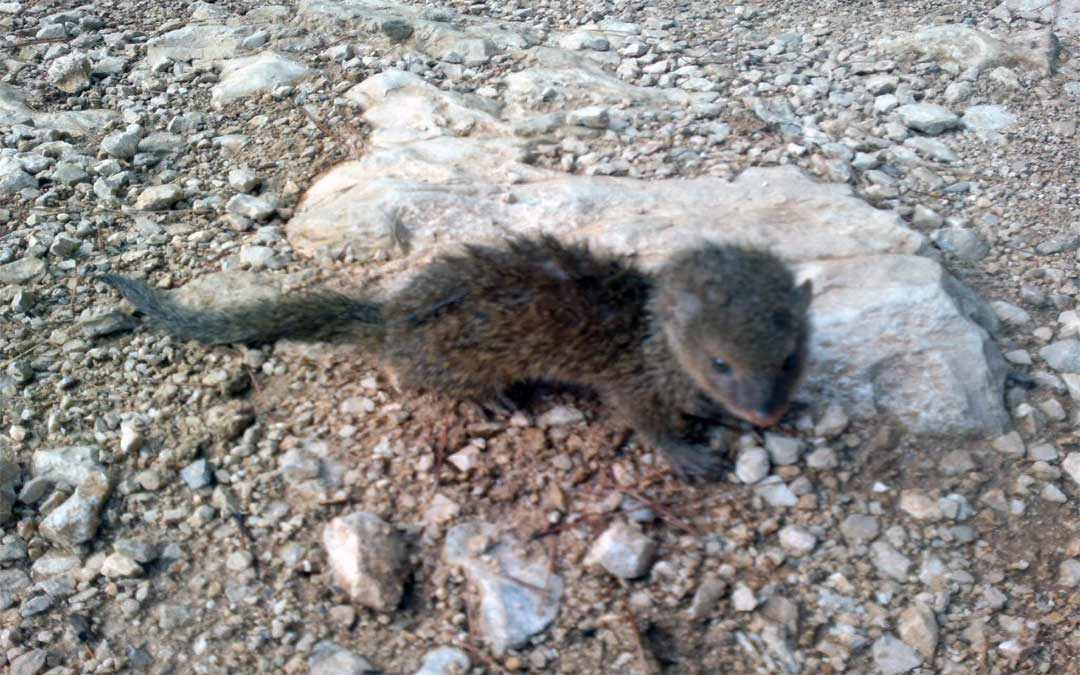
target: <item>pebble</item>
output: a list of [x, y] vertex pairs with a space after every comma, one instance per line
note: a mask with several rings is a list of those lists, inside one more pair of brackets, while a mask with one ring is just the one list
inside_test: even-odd
[[39, 649], [26, 650], [26, 652], [15, 657], [9, 664], [11, 668], [10, 675], [37, 675], [45, 671], [48, 652], [44, 649]]
[[180, 473], [182, 479], [190, 489], [195, 490], [201, 489], [210, 486], [213, 481], [213, 472], [207, 459], [200, 459], [193, 462], [182, 469]]
[[1023, 326], [1031, 323], [1031, 317], [1029, 313], [1021, 308], [1011, 303], [1003, 301], [991, 301], [990, 305], [997, 317], [1004, 323], [1015, 326]]
[[250, 193], [253, 189], [259, 185], [260, 181], [256, 173], [250, 169], [244, 168], [234, 168], [229, 171], [228, 176], [229, 186], [241, 193]]
[[903, 124], [912, 129], [931, 135], [938, 135], [959, 125], [961, 119], [954, 113], [941, 105], [926, 103], [915, 103], [900, 106], [896, 109], [896, 113]]
[[880, 532], [880, 525], [879, 520], [875, 516], [860, 514], [851, 514], [844, 519], [840, 525], [840, 533], [850, 542], [856, 544], [864, 544], [868, 543], [877, 537]]
[[1062, 469], [1072, 478], [1074, 482], [1080, 485], [1080, 452], [1070, 452], [1065, 458], [1062, 463]]
[[168, 209], [184, 198], [184, 191], [176, 185], [168, 184], [164, 185], [147, 187], [140, 193], [135, 202], [135, 208], [152, 211]]
[[760, 496], [773, 507], [792, 507], [798, 505], [798, 498], [791, 489], [783, 480], [776, 476], [771, 476], [758, 483], [754, 489], [755, 494]]
[[897, 625], [897, 631], [902, 641], [908, 645], [912, 646], [927, 660], [932, 659], [936, 651], [939, 637], [938, 625], [933, 610], [921, 603], [915, 603], [904, 610], [900, 615]]
[[105, 475], [91, 474], [79, 483], [74, 493], [59, 506], [51, 511], [40, 523], [39, 530], [45, 538], [61, 546], [70, 547], [89, 541], [95, 536], [100, 520], [100, 513], [112, 489]]
[[942, 513], [937, 500], [931, 497], [921, 490], [903, 490], [900, 499], [900, 508], [909, 515], [917, 520], [937, 521], [941, 519]]
[[463, 675], [468, 672], [472, 664], [468, 655], [465, 651], [452, 647], [439, 647], [425, 654], [421, 667], [414, 675]]
[[799, 440], [791, 437], [773, 433], [765, 433], [765, 443], [768, 454], [772, 464], [780, 466], [795, 464], [799, 459], [801, 452], [801, 444]]
[[536, 421], [537, 426], [544, 428], [570, 426], [579, 424], [585, 421], [585, 416], [580, 410], [572, 406], [566, 405], [557, 405], [539, 416]]
[[890, 543], [883, 541], [877, 541], [870, 545], [871, 560], [873, 564], [881, 574], [899, 581], [905, 581], [913, 564], [911, 560], [898, 551]]
[[322, 539], [334, 581], [354, 602], [377, 611], [390, 611], [397, 607], [403, 593], [408, 570], [405, 546], [396, 531], [374, 513], [358, 512], [343, 516], [336, 517], [324, 527]]
[[887, 633], [875, 641], [871, 649], [873, 660], [879, 671], [884, 675], [900, 675], [911, 671], [920, 666], [923, 660], [917, 651], [907, 644]]
[[315, 644], [308, 659], [309, 675], [363, 675], [377, 671], [366, 659], [330, 641], [322, 641]]
[[111, 133], [104, 137], [100, 144], [101, 149], [110, 156], [120, 159], [131, 159], [139, 151], [139, 141], [141, 140], [143, 131], [139, 125], [131, 125], [124, 130]]
[[646, 575], [652, 565], [657, 546], [655, 541], [627, 523], [617, 521], [606, 529], [592, 545], [585, 559], [585, 566], [602, 568], [614, 576], [625, 579], [634, 579]]
[[782, 548], [790, 555], [800, 557], [810, 553], [817, 546], [817, 539], [810, 531], [803, 527], [795, 525], [788, 525], [781, 529], [779, 533], [779, 540]]
[[91, 64], [85, 53], [79, 52], [73, 52], [64, 56], [54, 59], [47, 70], [46, 80], [56, 88], [69, 94], [76, 94], [90, 86]]
[[768, 476], [770, 468], [769, 452], [759, 447], [749, 447], [740, 452], [736, 461], [735, 470], [736, 476], [745, 484], [755, 484]]
[[470, 624], [495, 656], [503, 656], [507, 650], [523, 646], [535, 635], [546, 629], [556, 618], [563, 590], [563, 580], [554, 572], [552, 562], [544, 556], [529, 554], [512, 535], [497, 536], [496, 528], [489, 523], [473, 522], [456, 526], [447, 533], [442, 554], [448, 564], [462, 569], [479, 593], [473, 598], [472, 611], [475, 618]]
[[759, 602], [752, 589], [740, 581], [735, 586], [732, 593], [732, 605], [735, 610], [739, 612], [750, 612], [757, 608]]
[[256, 221], [263, 221], [269, 219], [276, 211], [276, 204], [268, 199], [245, 194], [238, 194], [229, 199], [225, 206], [228, 212]]
[[143, 569], [137, 562], [128, 556], [118, 552], [106, 557], [102, 563], [101, 574], [111, 578], [129, 578], [143, 575]]
[[1066, 373], [1080, 373], [1080, 340], [1074, 339], [1067, 339], [1054, 342], [1040, 349], [1039, 355], [1054, 371]]

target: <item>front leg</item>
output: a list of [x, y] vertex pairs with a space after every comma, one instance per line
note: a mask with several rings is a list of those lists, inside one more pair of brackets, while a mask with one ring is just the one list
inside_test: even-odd
[[613, 392], [606, 397], [647, 442], [662, 452], [676, 475], [683, 481], [718, 480], [728, 464], [723, 455], [706, 446], [686, 442], [680, 432], [683, 411], [675, 409], [655, 396], [639, 396], [624, 392]]

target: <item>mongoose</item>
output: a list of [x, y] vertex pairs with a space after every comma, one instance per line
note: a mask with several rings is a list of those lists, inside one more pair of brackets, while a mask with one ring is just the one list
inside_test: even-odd
[[806, 360], [811, 283], [797, 285], [790, 269], [772, 253], [744, 246], [704, 244], [675, 255], [654, 274], [644, 272], [625, 257], [593, 252], [583, 244], [565, 244], [549, 236], [515, 238], [499, 246], [467, 246], [463, 253], [441, 255], [384, 303], [324, 289], [298, 294], [273, 302], [215, 310], [185, 307], [140, 281], [113, 275], [104, 276], [154, 327], [177, 337], [210, 344], [267, 342], [283, 337], [310, 338], [345, 329], [386, 361], [395, 372], [401, 385], [438, 391], [460, 400], [497, 401], [510, 386], [524, 380], [589, 386], [626, 418], [641, 436], [663, 452], [678, 475], [684, 479], [717, 477], [725, 463], [707, 447], [687, 442], [680, 431], [686, 415], [724, 412], [763, 427], [777, 423], [786, 411]]

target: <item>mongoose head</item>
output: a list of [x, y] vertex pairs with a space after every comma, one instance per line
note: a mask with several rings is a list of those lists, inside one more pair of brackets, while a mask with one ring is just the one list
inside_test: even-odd
[[791, 270], [774, 255], [763, 250], [739, 246], [706, 245], [677, 254], [660, 272], [651, 310], [659, 321], [668, 345], [679, 364], [703, 392], [734, 415], [764, 428], [782, 419], [803, 371], [809, 326], [807, 312], [812, 293], [810, 281], [797, 286]]

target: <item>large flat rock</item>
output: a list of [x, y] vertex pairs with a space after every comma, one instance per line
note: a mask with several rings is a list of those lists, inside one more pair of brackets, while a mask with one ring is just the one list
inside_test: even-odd
[[[436, 253], [464, 242], [497, 240], [516, 233], [547, 232], [635, 255], [646, 266], [655, 265], [680, 248], [702, 240], [751, 242], [771, 247], [816, 280], [814, 358], [804, 396], [817, 406], [840, 400], [857, 417], [891, 416], [918, 433], [997, 433], [1008, 421], [1001, 402], [1004, 372], [1000, 355], [985, 327], [992, 319], [985, 306], [935, 262], [917, 255], [926, 244], [923, 236], [907, 228], [893, 212], [877, 210], [853, 195], [847, 185], [821, 183], [793, 167], [752, 168], [731, 181], [709, 177], [659, 180], [573, 175], [531, 165], [532, 140], [518, 130], [538, 127], [549, 136], [572, 135], [565, 117], [548, 115], [536, 126], [544, 107], [532, 105], [545, 87], [556, 88], [560, 97], [614, 110], [628, 102], [647, 108], [675, 108], [695, 103], [685, 95], [647, 94], [606, 74], [579, 53], [552, 46], [514, 46], [504, 39], [499, 49], [524, 49], [526, 67], [506, 77], [506, 86], [495, 99], [443, 91], [407, 72], [388, 70], [357, 84], [345, 96], [357, 102], [371, 131], [365, 156], [337, 166], [313, 183], [286, 230], [290, 241], [302, 254], [348, 249], [360, 258], [384, 261], [388, 288], [398, 285]], [[396, 14], [416, 23], [413, 39], [422, 48], [458, 29], [458, 39], [476, 26], [427, 22], [426, 16], [398, 5], [318, 0], [302, 4], [301, 15], [349, 9], [348, 21], [376, 23]]]

